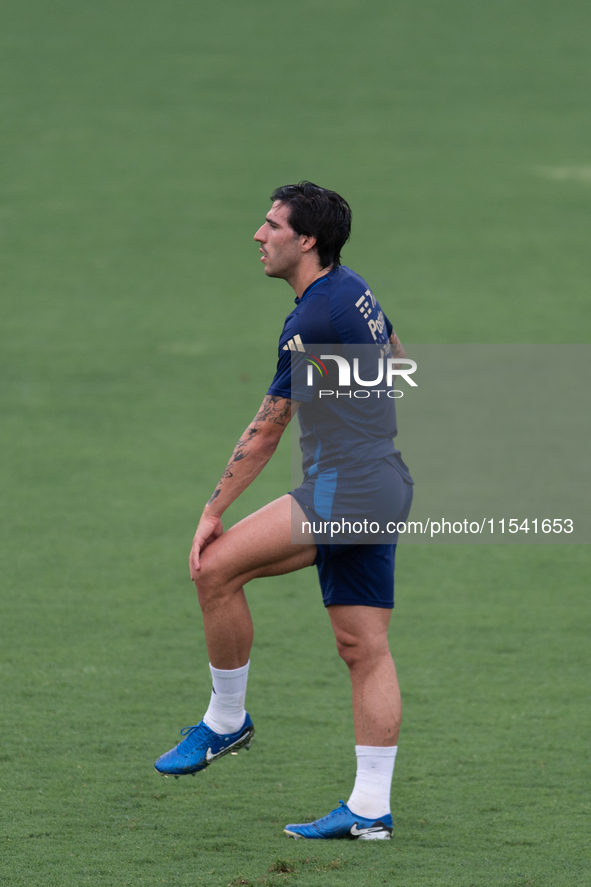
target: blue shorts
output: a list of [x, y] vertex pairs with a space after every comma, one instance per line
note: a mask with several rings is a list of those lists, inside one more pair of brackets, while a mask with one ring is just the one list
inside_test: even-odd
[[[325, 606], [337, 604], [392, 608], [394, 604], [394, 579], [395, 553], [398, 534], [394, 525], [406, 521], [411, 507], [413, 491], [412, 480], [406, 471], [402, 474], [397, 460], [394, 456], [366, 464], [362, 470], [348, 470], [331, 473], [327, 483], [321, 475], [306, 478], [302, 484], [291, 493], [310, 521], [317, 545], [318, 551], [315, 559]], [[354, 521], [372, 521], [379, 530], [374, 536], [366, 532], [362, 537], [346, 531], [334, 539], [325, 522]], [[385, 531], [389, 523], [393, 531]]]
[[319, 544], [315, 563], [318, 573], [324, 605], [358, 605], [392, 609], [394, 605], [394, 576], [396, 544], [370, 545], [327, 545]]

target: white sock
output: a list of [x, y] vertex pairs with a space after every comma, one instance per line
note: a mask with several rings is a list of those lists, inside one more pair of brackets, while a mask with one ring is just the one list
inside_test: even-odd
[[372, 819], [376, 819], [390, 812], [390, 792], [396, 754], [397, 746], [385, 747], [356, 746], [357, 766], [357, 773], [353, 791], [347, 803], [350, 810], [357, 815]]
[[212, 694], [208, 709], [203, 719], [205, 723], [210, 729], [219, 734], [225, 734], [237, 732], [244, 723], [246, 713], [244, 708], [250, 660], [246, 665], [237, 669], [223, 670], [215, 668], [210, 664], [210, 669], [212, 676]]

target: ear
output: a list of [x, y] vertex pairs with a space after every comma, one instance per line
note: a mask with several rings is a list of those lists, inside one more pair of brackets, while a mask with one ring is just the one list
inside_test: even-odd
[[302, 235], [300, 239], [300, 245], [302, 252], [307, 253], [315, 247], [317, 241], [316, 236]]

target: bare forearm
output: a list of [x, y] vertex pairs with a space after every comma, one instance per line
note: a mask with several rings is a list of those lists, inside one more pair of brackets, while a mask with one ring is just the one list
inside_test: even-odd
[[239, 440], [214, 492], [208, 501], [206, 508], [206, 512], [220, 516], [229, 506], [249, 485], [259, 474], [272, 456], [279, 440], [266, 436], [257, 437], [257, 433], [250, 425]]
[[264, 400], [256, 416], [239, 440], [222, 476], [206, 506], [206, 512], [221, 516], [225, 510], [259, 474], [274, 453], [282, 433], [299, 405], [286, 399], [267, 395]]

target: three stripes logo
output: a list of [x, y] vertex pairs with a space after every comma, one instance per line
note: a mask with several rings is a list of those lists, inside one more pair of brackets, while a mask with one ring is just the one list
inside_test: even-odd
[[305, 349], [299, 334], [296, 334], [292, 339], [288, 340], [288, 342], [284, 345], [282, 350], [287, 351], [292, 351], [305, 352]]
[[[308, 386], [313, 385], [313, 369], [316, 368], [319, 372], [321, 377], [328, 377], [328, 372], [325, 365], [321, 359], [314, 355], [307, 355], [306, 360], [309, 365], [307, 369], [307, 382]], [[287, 351], [305, 353], [305, 348], [303, 343], [299, 334], [297, 334], [292, 338], [287, 341], [282, 350]]]

